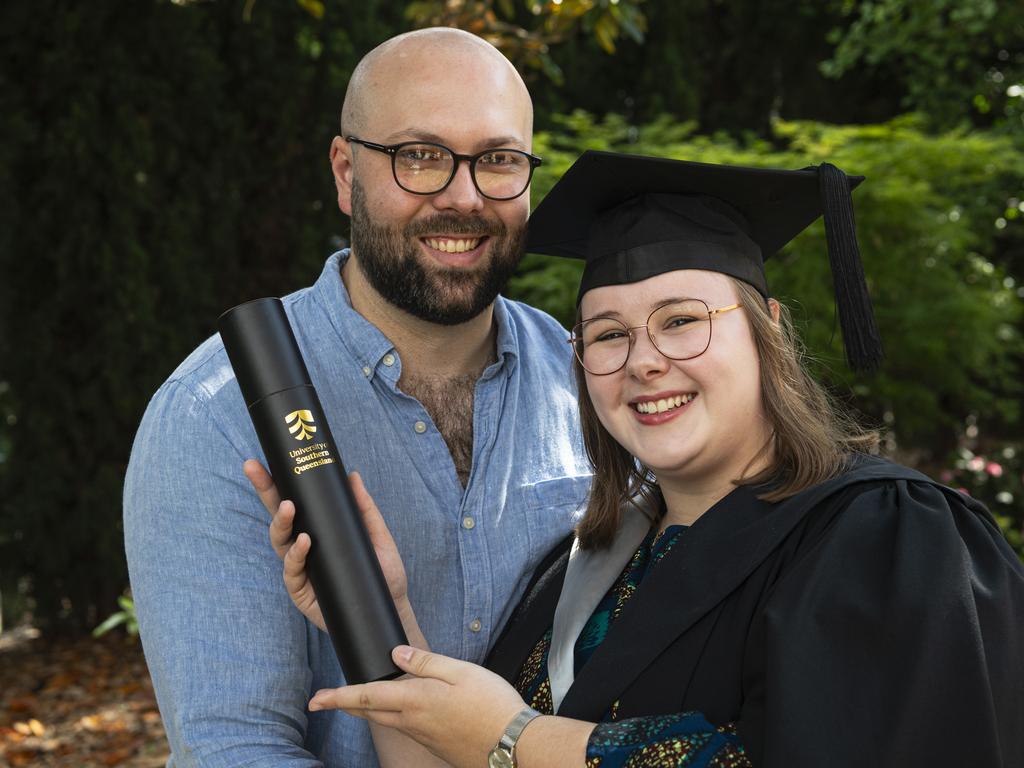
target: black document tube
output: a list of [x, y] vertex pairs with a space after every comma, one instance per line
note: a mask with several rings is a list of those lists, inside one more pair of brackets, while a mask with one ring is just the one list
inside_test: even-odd
[[347, 682], [353, 684], [397, 677], [401, 674], [389, 655], [394, 647], [408, 642], [372, 545], [353, 496], [343, 464], [280, 299], [266, 298], [244, 303], [225, 312], [218, 320], [219, 331], [258, 437], [281, 497], [295, 503], [295, 531], [308, 533], [313, 541], [306, 567]]

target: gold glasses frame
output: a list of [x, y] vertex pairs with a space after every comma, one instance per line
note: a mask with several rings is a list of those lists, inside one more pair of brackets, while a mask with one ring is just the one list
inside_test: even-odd
[[713, 327], [709, 325], [707, 344], [698, 354], [680, 357], [668, 354], [659, 347], [655, 335], [650, 328], [651, 318], [666, 307], [686, 301], [697, 301], [704, 305], [707, 312], [707, 319], [709, 323], [713, 317], [742, 307], [741, 303], [713, 309], [709, 308], [706, 302], [700, 299], [687, 298], [663, 303], [652, 310], [645, 324], [629, 327], [617, 320], [629, 336], [629, 343], [626, 354], [621, 364], [613, 370], [597, 372], [588, 368], [584, 362], [584, 352], [582, 344], [581, 330], [583, 326], [592, 321], [606, 318], [597, 317], [584, 320], [574, 326], [567, 342], [573, 345], [573, 349], [577, 359], [582, 367], [592, 375], [602, 376], [616, 373], [625, 367], [636, 341], [635, 331], [643, 329], [647, 332], [647, 336], [655, 350], [664, 357], [675, 360], [684, 360], [693, 359], [703, 354], [710, 347]]

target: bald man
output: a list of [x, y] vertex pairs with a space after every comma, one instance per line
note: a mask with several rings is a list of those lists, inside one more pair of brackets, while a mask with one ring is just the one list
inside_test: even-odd
[[[283, 300], [348, 470], [358, 470], [386, 518], [408, 570], [411, 600], [431, 648], [479, 663], [500, 630], [540, 557], [568, 533], [584, 500], [590, 478], [579, 438], [566, 332], [551, 317], [498, 295], [521, 257], [531, 174], [540, 161], [532, 155], [532, 105], [523, 81], [500, 52], [471, 34], [434, 28], [392, 38], [367, 55], [353, 73], [330, 154], [339, 209], [351, 217], [352, 248], [330, 256], [317, 282]], [[241, 470], [244, 458], [264, 459], [222, 345], [215, 335], [188, 357], [154, 395], [135, 439], [124, 492], [125, 544], [142, 639], [172, 751], [170, 766], [374, 766], [377, 762], [365, 723], [338, 712], [307, 712], [311, 692], [343, 681], [330, 641], [292, 607], [267, 535], [269, 516]], [[252, 462], [249, 476], [269, 483]]]

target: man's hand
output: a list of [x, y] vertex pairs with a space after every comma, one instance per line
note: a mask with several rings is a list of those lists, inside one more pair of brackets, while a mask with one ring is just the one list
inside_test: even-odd
[[[250, 459], [243, 466], [244, 472], [271, 516], [269, 531], [272, 546], [283, 563], [284, 582], [291, 598], [298, 609], [321, 630], [326, 629], [313, 587], [306, 574], [306, 561], [312, 541], [307, 533], [301, 533], [293, 540], [295, 508], [291, 501], [281, 499], [271, 476], [258, 461]], [[426, 647], [408, 600], [406, 572], [398, 550], [383, 518], [357, 472], [349, 474], [350, 486], [402, 622], [411, 643], [422, 648]]]
[[327, 631], [313, 587], [306, 574], [305, 563], [312, 542], [308, 534], [300, 533], [296, 539], [292, 539], [295, 508], [290, 500], [281, 500], [271, 475], [256, 460], [247, 460], [243, 466], [244, 472], [271, 516], [269, 530], [271, 543], [277, 555], [283, 562], [284, 583], [293, 602], [303, 615], [319, 628]]

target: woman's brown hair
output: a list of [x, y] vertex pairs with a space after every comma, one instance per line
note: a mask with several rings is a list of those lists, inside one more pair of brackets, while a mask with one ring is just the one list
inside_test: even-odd
[[[850, 453], [871, 451], [878, 445], [878, 433], [861, 428], [808, 372], [803, 361], [804, 350], [794, 330], [788, 309], [781, 303], [778, 322], [773, 319], [764, 297], [748, 283], [731, 278], [750, 325], [760, 363], [762, 404], [772, 437], [751, 464], [768, 454], [768, 467], [754, 475], [734, 480], [737, 485], [768, 485], [758, 498], [778, 502], [840, 473]], [[609, 546], [620, 523], [622, 505], [639, 496], [650, 501], [661, 495], [650, 473], [608, 433], [600, 422], [586, 387], [585, 372], [577, 359], [575, 365], [582, 433], [594, 476], [586, 512], [576, 532], [582, 549], [594, 549]]]

